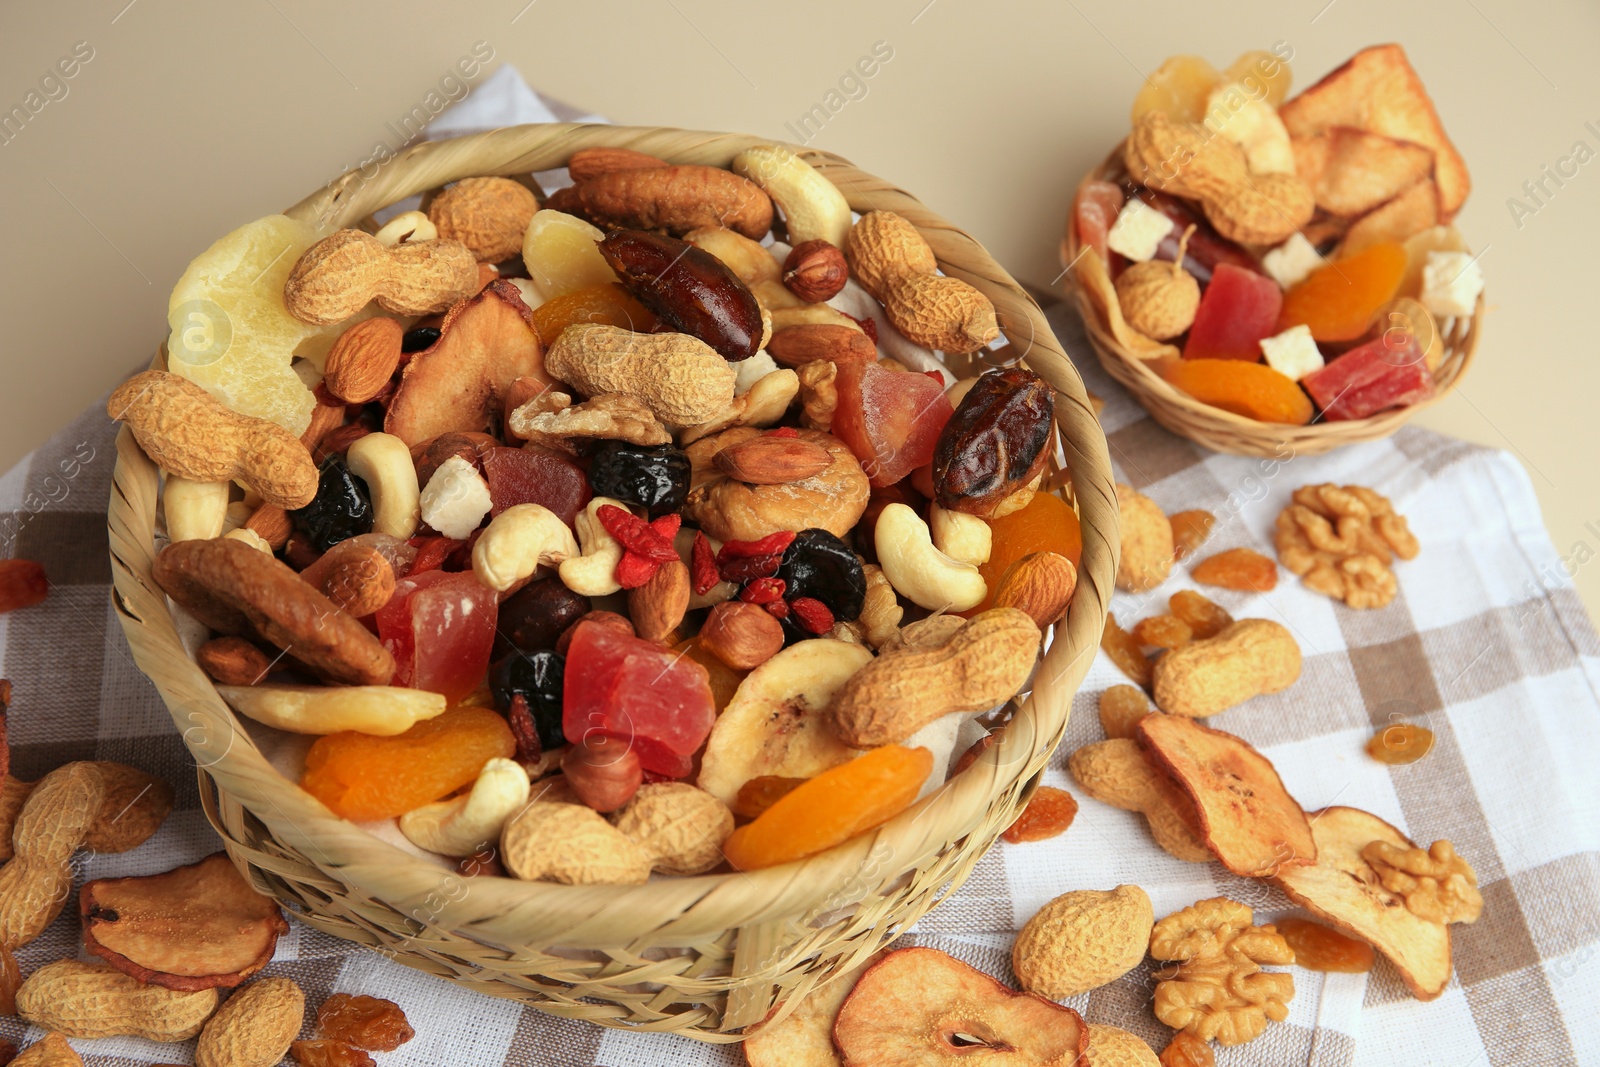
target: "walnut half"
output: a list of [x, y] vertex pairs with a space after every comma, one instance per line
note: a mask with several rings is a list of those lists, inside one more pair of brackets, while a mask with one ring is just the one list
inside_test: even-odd
[[1282, 565], [1303, 579], [1304, 586], [1358, 609], [1382, 607], [1393, 601], [1399, 589], [1391, 568], [1394, 558], [1415, 559], [1420, 547], [1402, 515], [1395, 513], [1389, 500], [1367, 487], [1326, 484], [1304, 486], [1294, 492], [1293, 501], [1276, 519], [1275, 543]]
[[1481, 914], [1483, 901], [1474, 871], [1465, 859], [1457, 854], [1449, 840], [1437, 840], [1428, 849], [1403, 847], [1375, 840], [1363, 847], [1362, 856], [1373, 868], [1385, 888], [1403, 898], [1409, 911], [1421, 918], [1442, 924], [1474, 922]]
[[1229, 1047], [1246, 1042], [1263, 1034], [1268, 1021], [1284, 1021], [1294, 992], [1292, 975], [1263, 972], [1259, 964], [1293, 964], [1294, 953], [1272, 925], [1254, 926], [1250, 907], [1222, 896], [1198, 902], [1155, 923], [1151, 936], [1150, 953], [1157, 960], [1177, 961], [1177, 966], [1158, 971], [1153, 1012], [1162, 1023]]

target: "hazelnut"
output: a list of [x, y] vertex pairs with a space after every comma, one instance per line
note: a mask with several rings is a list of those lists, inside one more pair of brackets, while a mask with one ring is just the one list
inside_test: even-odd
[[785, 638], [782, 624], [761, 606], [739, 601], [729, 601], [713, 606], [701, 628], [698, 639], [704, 649], [735, 670], [750, 670], [765, 662], [782, 649]]
[[809, 303], [825, 302], [838, 294], [844, 288], [849, 276], [848, 264], [842, 251], [824, 239], [813, 239], [793, 248], [784, 262], [782, 282], [796, 296]]
[[562, 768], [566, 782], [580, 801], [595, 811], [604, 813], [620, 809], [631, 799], [642, 783], [642, 771], [638, 757], [629, 742], [620, 738], [603, 735], [591, 735], [578, 744], [570, 746], [563, 755]]

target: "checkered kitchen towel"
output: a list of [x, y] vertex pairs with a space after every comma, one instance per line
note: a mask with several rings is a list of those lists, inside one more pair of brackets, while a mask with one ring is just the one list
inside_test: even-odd
[[[1275, 462], [1211, 454], [1162, 430], [1095, 367], [1074, 312], [1060, 304], [1049, 312], [1058, 335], [1106, 406], [1103, 417], [1118, 475], [1169, 511], [1204, 507], [1220, 517], [1203, 554], [1243, 544], [1271, 553], [1271, 523], [1296, 486], [1327, 481], [1368, 485], [1391, 497], [1423, 543], [1420, 558], [1397, 567], [1402, 595], [1385, 609], [1357, 613], [1304, 590], [1290, 575], [1265, 596], [1212, 591], [1236, 616], [1277, 618], [1294, 632], [1305, 653], [1304, 675], [1289, 691], [1251, 701], [1210, 720], [1262, 748], [1306, 809], [1337, 803], [1370, 809], [1422, 842], [1448, 837], [1477, 868], [1486, 901], [1482, 920], [1454, 928], [1455, 980], [1434, 1003], [1412, 1001], [1385, 960], [1369, 975], [1320, 975], [1296, 968], [1291, 1017], [1251, 1044], [1218, 1053], [1219, 1065], [1495, 1066], [1600, 1063], [1600, 706], [1600, 644], [1542, 524], [1528, 477], [1510, 456], [1418, 429], [1325, 456]], [[14, 773], [29, 780], [70, 759], [123, 760], [164, 776], [178, 788], [178, 810], [151, 842], [128, 854], [80, 858], [79, 879], [166, 871], [221, 847], [199, 808], [192, 763], [152, 685], [141, 676], [111, 610], [105, 520], [113, 462], [113, 427], [96, 406], [0, 480], [0, 554], [42, 560], [54, 584], [45, 604], [0, 617], [0, 674], [16, 684], [10, 727]], [[380, 1060], [384, 1067], [738, 1064], [738, 1051], [673, 1037], [602, 1030], [466, 991], [294, 923], [268, 972], [293, 976], [314, 1006], [332, 991], [375, 993], [401, 1003], [418, 1037]], [[1227, 893], [1270, 917], [1292, 909], [1276, 888], [1170, 858], [1152, 844], [1136, 816], [1083, 797], [1075, 826], [1058, 840], [992, 848], [963, 887], [905, 940], [940, 947], [1008, 981], [1011, 934], [1051, 897], [1068, 890], [1138, 883], [1150, 892], [1158, 917], [1204, 897]], [[1152, 980], [1147, 966], [1069, 1003], [1091, 1021], [1123, 1026], [1162, 1048], [1169, 1033], [1149, 1012]], [[505, 68], [465, 102], [481, 109], [451, 127], [546, 119], [556, 115]], [[1067, 739], [1044, 777], [1076, 793], [1064, 763], [1072, 748], [1101, 738], [1095, 699], [1121, 675], [1101, 656], [1077, 697]], [[1398, 717], [1421, 721], [1439, 736], [1434, 750], [1417, 765], [1389, 769], [1361, 751], [1375, 727]], [[190, 1048], [114, 1038], [74, 1043], [92, 1066], [190, 1062]], [[69, 913], [19, 954], [24, 972], [79, 951], [78, 923]], [[1154, 612], [1159, 604], [1119, 593], [1113, 609], [1127, 621]], [[0, 1037], [24, 1043], [40, 1036], [4, 1017]], [[1190, 584], [1182, 566], [1158, 596]]]

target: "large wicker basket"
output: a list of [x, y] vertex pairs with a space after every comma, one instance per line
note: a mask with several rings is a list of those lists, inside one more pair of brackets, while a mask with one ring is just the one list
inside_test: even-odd
[[[160, 473], [123, 430], [109, 519], [117, 607], [138, 664], [157, 685], [198, 764], [206, 813], [251, 882], [317, 929], [376, 949], [404, 963], [490, 995], [520, 1000], [552, 1013], [604, 1025], [673, 1032], [712, 1041], [731, 1041], [778, 1003], [793, 1005], [819, 983], [863, 960], [958, 886], [1031, 793], [1037, 774], [1063, 735], [1071, 698], [1098, 647], [1116, 567], [1117, 514], [1105, 441], [1078, 376], [1034, 302], [978, 244], [903, 191], [826, 152], [796, 149], [839, 187], [856, 210], [892, 209], [910, 220], [928, 238], [944, 270], [977, 286], [995, 302], [1001, 327], [1032, 367], [1058, 389], [1058, 418], [1084, 532], [1079, 590], [1006, 734], [975, 766], [886, 826], [806, 861], [752, 873], [670, 878], [639, 886], [570, 887], [483, 876], [465, 879], [410, 855], [335, 816], [272, 767], [182, 647], [167, 600], [150, 578]], [[559, 167], [579, 148], [628, 147], [676, 162], [725, 166], [757, 137], [669, 129], [555, 124], [523, 126], [413, 147], [368, 178], [354, 171], [288, 210], [290, 215], [336, 227], [356, 225], [380, 208], [469, 175], [519, 175]]]
[[[1219, 452], [1284, 459], [1299, 455], [1317, 455], [1348, 444], [1381, 439], [1394, 433], [1418, 412], [1447, 397], [1467, 371], [1478, 346], [1485, 304], [1481, 294], [1475, 312], [1470, 318], [1446, 320], [1441, 326], [1442, 357], [1434, 375], [1436, 386], [1433, 396], [1411, 405], [1358, 420], [1331, 422], [1315, 421], [1305, 426], [1265, 423], [1203, 403], [1170, 385], [1142, 358], [1118, 342], [1111, 333], [1074, 270], [1067, 269], [1065, 285], [1076, 300], [1089, 339], [1103, 368], [1129, 391], [1162, 427]], [[1126, 178], [1120, 143], [1107, 159], [1084, 177], [1079, 187], [1096, 180], [1118, 182]], [[1061, 246], [1063, 268], [1076, 263], [1082, 251], [1070, 212]]]

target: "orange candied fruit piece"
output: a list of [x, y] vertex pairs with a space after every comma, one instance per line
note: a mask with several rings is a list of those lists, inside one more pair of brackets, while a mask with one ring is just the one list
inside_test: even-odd
[[400, 1006], [392, 1001], [371, 996], [336, 993], [327, 997], [317, 1014], [318, 1031], [321, 1036], [370, 1051], [391, 1052], [413, 1038], [415, 1034]]
[[1108, 688], [1101, 694], [1098, 704], [1099, 719], [1107, 739], [1132, 739], [1136, 737], [1136, 723], [1154, 710], [1142, 689], [1128, 685], [1116, 685]]
[[1412, 723], [1394, 723], [1378, 730], [1367, 743], [1366, 748], [1369, 755], [1380, 762], [1394, 766], [1411, 764], [1423, 758], [1431, 749], [1436, 738], [1432, 731]]
[[748, 820], [754, 820], [764, 813], [777, 801], [804, 783], [808, 779], [773, 775], [762, 775], [747, 781], [741, 786], [731, 807], [736, 817]]
[[1216, 522], [1215, 514], [1204, 510], [1185, 510], [1168, 515], [1172, 530], [1174, 543], [1174, 555], [1176, 559], [1181, 559], [1192, 554], [1208, 537]]
[[515, 756], [515, 741], [507, 721], [490, 709], [459, 705], [434, 718], [419, 722], [400, 735], [384, 737], [346, 731], [319, 738], [308, 751], [301, 786], [340, 816], [359, 822], [392, 818], [443, 797], [473, 782], [490, 758]]
[[1169, 650], [1181, 647], [1189, 642], [1193, 637], [1193, 631], [1187, 623], [1171, 614], [1164, 614], [1145, 618], [1136, 624], [1132, 633], [1140, 644]]
[[696, 637], [681, 642], [674, 646], [674, 650], [704, 667], [708, 674], [715, 710], [719, 714], [725, 709], [748, 672], [734, 670], [704, 648]]
[[1181, 590], [1169, 598], [1169, 612], [1189, 625], [1195, 639], [1203, 640], [1214, 636], [1233, 623], [1234, 619], [1226, 609], [1216, 604], [1197, 591]]
[[1215, 1067], [1215, 1055], [1209, 1043], [1191, 1031], [1183, 1030], [1176, 1033], [1158, 1058], [1162, 1067]]
[[1018, 560], [1032, 553], [1050, 551], [1066, 557], [1077, 567], [1080, 561], [1082, 545], [1079, 519], [1072, 507], [1053, 493], [1037, 492], [1027, 505], [1007, 515], [991, 520], [991, 552], [988, 560], [978, 568], [988, 586], [989, 594], [980, 606], [964, 614], [970, 616], [993, 607], [993, 597], [1006, 570]]
[[1377, 312], [1393, 298], [1405, 274], [1407, 258], [1404, 246], [1394, 242], [1384, 242], [1372, 246], [1354, 255], [1333, 261], [1316, 270], [1285, 293], [1278, 323], [1279, 332], [1300, 324], [1308, 326], [1314, 339], [1320, 342], [1354, 341], [1366, 335]]
[[656, 325], [657, 318], [616, 282], [604, 285], [581, 289], [550, 299], [533, 310], [533, 325], [542, 343], [548, 346], [569, 326], [577, 324], [607, 325], [646, 333]]
[[754, 821], [735, 830], [723, 845], [725, 856], [736, 869], [748, 871], [799, 860], [832, 847], [879, 826], [910, 806], [932, 770], [933, 758], [929, 749], [888, 745], [868, 751], [861, 756], [817, 775], [783, 796]]
[[1272, 924], [1294, 952], [1296, 965], [1307, 969], [1325, 972], [1364, 973], [1372, 970], [1375, 960], [1373, 947], [1365, 942], [1351, 938], [1327, 926], [1306, 919], [1291, 917]]
[[1120, 670], [1141, 687], [1148, 690], [1153, 676], [1152, 664], [1145, 655], [1141, 643], [1132, 635], [1118, 625], [1113, 614], [1108, 614], [1100, 645]]
[[1278, 569], [1275, 561], [1249, 548], [1239, 547], [1220, 552], [1197, 564], [1192, 571], [1192, 577], [1199, 583], [1248, 592], [1269, 592], [1277, 585]]
[[1171, 385], [1203, 403], [1261, 422], [1295, 425], [1306, 425], [1313, 417], [1313, 406], [1305, 391], [1292, 379], [1263, 363], [1251, 363], [1236, 359], [1201, 358], [1176, 361], [1167, 367], [1165, 378]]
[[1009, 843], [1022, 843], [1043, 840], [1058, 836], [1066, 831], [1074, 820], [1078, 810], [1078, 803], [1071, 793], [1055, 787], [1040, 786], [1016, 820], [1000, 836]]

